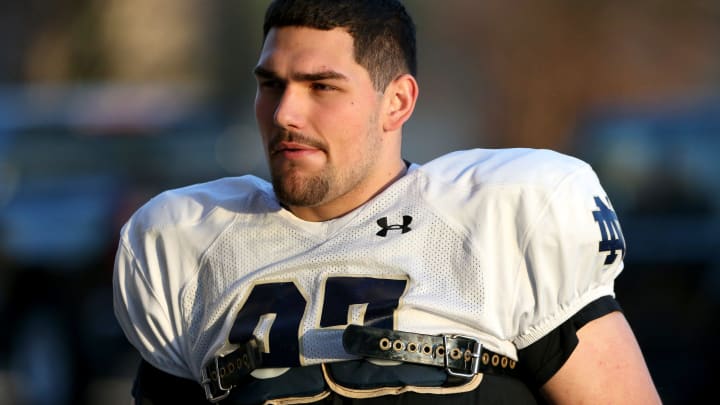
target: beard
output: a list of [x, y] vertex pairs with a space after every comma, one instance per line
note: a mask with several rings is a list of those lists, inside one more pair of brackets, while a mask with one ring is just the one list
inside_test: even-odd
[[[309, 207], [322, 203], [330, 190], [332, 171], [326, 166], [320, 173], [310, 174], [305, 174], [292, 166], [288, 168], [274, 167], [271, 163], [271, 180], [277, 198], [283, 205]], [[270, 141], [268, 147], [273, 151], [280, 142], [285, 141], [302, 143], [323, 150], [327, 150], [325, 144], [297, 132], [287, 132], [283, 131], [275, 135]]]
[[326, 174], [321, 173], [310, 176], [305, 176], [297, 173], [283, 174], [272, 171], [271, 175], [273, 187], [278, 200], [285, 205], [294, 206], [311, 207], [319, 204], [324, 201], [330, 190], [330, 180]]

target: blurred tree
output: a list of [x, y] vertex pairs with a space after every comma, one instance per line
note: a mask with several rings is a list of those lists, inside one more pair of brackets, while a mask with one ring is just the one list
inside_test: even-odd
[[100, 28], [99, 33], [107, 62], [107, 79], [115, 81], [206, 84], [208, 82], [210, 53], [206, 45], [208, 41], [209, 13], [205, 2], [198, 0], [151, 0], [105, 0], [96, 2], [99, 12]]
[[98, 57], [96, 44], [89, 26], [93, 24], [89, 0], [62, 0], [51, 2], [30, 0], [22, 2], [14, 2], [8, 1], [0, 3], [0, 70], [0, 83], [61, 82], [96, 75], [102, 70], [102, 58]]
[[462, 1], [454, 6], [438, 7], [435, 19], [427, 21], [447, 45], [461, 47], [461, 64], [468, 64], [476, 78], [469, 77], [468, 91], [480, 93], [478, 105], [485, 119], [478, 131], [487, 134], [489, 144], [497, 146], [522, 146], [566, 148], [578, 117], [592, 108], [608, 105], [663, 102], [704, 95], [711, 91], [717, 91], [720, 62], [716, 39], [720, 33], [720, 3], [701, 0], [676, 1], [657, 0], [581, 2], [570, 0], [517, 0], [510, 2], [499, 0], [488, 0], [479, 2]]

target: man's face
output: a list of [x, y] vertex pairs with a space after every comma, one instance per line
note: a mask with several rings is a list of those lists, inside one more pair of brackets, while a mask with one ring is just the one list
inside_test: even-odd
[[378, 170], [378, 153], [383, 146], [382, 127], [378, 119], [382, 103], [382, 94], [376, 91], [366, 69], [354, 60], [352, 37], [343, 29], [326, 31], [300, 27], [273, 28], [268, 34], [255, 71], [258, 85], [255, 106], [256, 117], [268, 158], [274, 189], [280, 201], [290, 207], [320, 207], [354, 201], [350, 196], [369, 186]]

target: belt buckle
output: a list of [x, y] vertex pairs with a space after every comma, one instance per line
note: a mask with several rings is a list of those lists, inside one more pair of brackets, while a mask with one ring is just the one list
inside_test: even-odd
[[[443, 344], [445, 348], [444, 353], [445, 369], [448, 374], [452, 376], [470, 379], [474, 377], [479, 372], [480, 360], [482, 348], [482, 344], [479, 339], [470, 336], [460, 335], [443, 335]], [[469, 372], [461, 372], [453, 371], [449, 365], [450, 364], [449, 353], [447, 342], [448, 339], [465, 339], [474, 342], [474, 346], [470, 355], [472, 358]]]
[[216, 396], [213, 392], [212, 386], [211, 385], [213, 381], [208, 375], [207, 370], [207, 366], [202, 368], [201, 373], [202, 378], [201, 383], [203, 387], [205, 394], [207, 400], [212, 403], [216, 403], [226, 398], [230, 393], [232, 387], [226, 387], [228, 388], [222, 386], [219, 363], [218, 357], [214, 357], [214, 362], [215, 370], [210, 373], [211, 375], [214, 373], [217, 379], [217, 387], [222, 393]]

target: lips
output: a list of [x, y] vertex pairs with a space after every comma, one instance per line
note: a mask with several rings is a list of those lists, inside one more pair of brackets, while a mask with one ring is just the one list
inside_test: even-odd
[[304, 165], [313, 162], [319, 162], [319, 159], [324, 149], [315, 145], [311, 145], [304, 142], [288, 141], [280, 141], [273, 144], [271, 149], [271, 157], [279, 163], [280, 161], [291, 162], [298, 164], [302, 163]]
[[282, 162], [305, 165], [308, 164], [322, 164], [324, 154], [328, 153], [325, 143], [319, 139], [305, 135], [299, 132], [289, 131], [279, 131], [270, 138], [268, 145], [268, 149], [270, 153], [270, 157], [275, 161], [275, 164]]
[[280, 142], [273, 147], [273, 153], [294, 152], [308, 151], [313, 150], [318, 150], [315, 147], [308, 145], [295, 142]]

